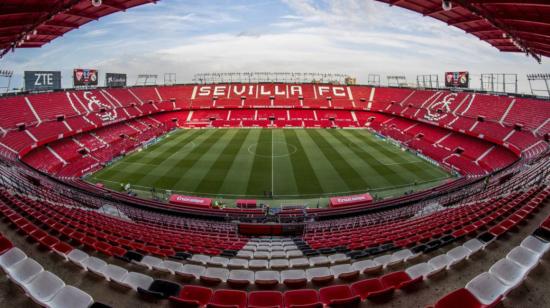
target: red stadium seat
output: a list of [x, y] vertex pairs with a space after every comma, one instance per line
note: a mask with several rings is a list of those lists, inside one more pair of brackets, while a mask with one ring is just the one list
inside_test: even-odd
[[330, 307], [355, 307], [359, 306], [362, 298], [358, 295], [354, 295], [352, 291], [349, 286], [345, 285], [336, 285], [332, 286], [321, 288], [319, 292], [320, 300], [322, 303]]
[[220, 290], [216, 290], [212, 296], [207, 306], [207, 307], [212, 308], [224, 308], [228, 307], [245, 308], [247, 305], [247, 293], [243, 291], [233, 290], [226, 290], [222, 289]]
[[251, 308], [283, 308], [283, 296], [281, 292], [275, 291], [253, 291], [248, 294], [248, 307]]
[[319, 299], [319, 295], [317, 291], [309, 289], [303, 289], [295, 290], [287, 291], [283, 294], [284, 298], [285, 308], [299, 307], [302, 308], [322, 308], [323, 306]]
[[12, 248], [13, 248], [13, 244], [6, 238], [0, 235], [0, 255], [6, 252]]
[[487, 308], [492, 307], [483, 304], [478, 301], [476, 297], [465, 288], [461, 288], [446, 295], [437, 301], [433, 308]]
[[351, 289], [354, 294], [360, 296], [363, 300], [366, 299], [387, 300], [394, 294], [395, 288], [391, 286], [384, 286], [381, 281], [377, 278], [370, 278], [372, 279], [367, 279], [356, 282], [351, 285]]
[[418, 283], [422, 281], [422, 276], [415, 278], [417, 279], [412, 279], [406, 272], [402, 271], [398, 271], [384, 275], [384, 276], [380, 277], [381, 282], [384, 287], [393, 287], [396, 289], [407, 289], [411, 288]]
[[185, 285], [180, 291], [179, 295], [177, 297], [173, 296], [168, 299], [173, 302], [179, 307], [204, 307], [209, 302], [211, 298], [213, 293], [212, 289], [204, 287], [189, 285]]

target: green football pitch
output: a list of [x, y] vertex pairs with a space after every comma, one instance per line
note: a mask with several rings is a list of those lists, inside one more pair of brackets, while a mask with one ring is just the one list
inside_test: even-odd
[[91, 182], [100, 182], [113, 189], [120, 189], [121, 185], [129, 183], [135, 189], [148, 192], [153, 186], [156, 191], [168, 190], [177, 193], [229, 199], [236, 198], [255, 198], [262, 199], [271, 192], [275, 199], [288, 199], [315, 198], [369, 192], [376, 194], [388, 190], [401, 189], [401, 192], [434, 186], [449, 178], [450, 174], [413, 154], [389, 143], [364, 130], [320, 129], [203, 129], [199, 130], [179, 130], [168, 135], [161, 141], [147, 148], [131, 154], [88, 177]]

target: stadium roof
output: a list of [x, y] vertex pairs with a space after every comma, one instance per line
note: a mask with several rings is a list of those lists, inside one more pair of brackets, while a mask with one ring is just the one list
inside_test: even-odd
[[376, 0], [378, 1], [412, 10], [437, 19], [470, 33], [487, 42], [503, 52], [524, 52], [532, 56], [540, 62], [542, 56], [550, 57], [550, 0], [526, 0], [522, 1], [504, 0], [451, 0], [452, 6], [450, 10], [443, 9], [442, 0]]
[[60, 36], [89, 22], [110, 14], [128, 9], [142, 4], [158, 2], [155, 0], [102, 0], [101, 6], [94, 6], [91, 0], [1, 0], [0, 5], [0, 58], [8, 52], [17, 48], [41, 47]]

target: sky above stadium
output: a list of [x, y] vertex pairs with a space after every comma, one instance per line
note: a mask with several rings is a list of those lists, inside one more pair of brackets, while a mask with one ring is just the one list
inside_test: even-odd
[[479, 87], [480, 73], [519, 73], [521, 92], [529, 90], [524, 74], [550, 71], [550, 59], [544, 57], [542, 65], [522, 54], [501, 53], [496, 49], [472, 36], [438, 21], [406, 10], [370, 0], [208, 0], [161, 0], [156, 4], [146, 5], [108, 16], [69, 33], [40, 49], [19, 49], [0, 60], [0, 69], [13, 69], [16, 74], [14, 82], [16, 87], [21, 86], [23, 70], [62, 70], [64, 87], [71, 87], [71, 75], [73, 67], [100, 69], [100, 85], [106, 72], [127, 73], [131, 85], [139, 73], [159, 74], [161, 80], [164, 73], [172, 72], [177, 74], [177, 83], [192, 82], [194, 74], [204, 72], [318, 72], [343, 73], [357, 77], [359, 83], [367, 83], [369, 73], [380, 74], [384, 84], [386, 75], [406, 75], [409, 82], [415, 81], [417, 74], [438, 74], [442, 80], [443, 72], [469, 70], [472, 75], [472, 87]]

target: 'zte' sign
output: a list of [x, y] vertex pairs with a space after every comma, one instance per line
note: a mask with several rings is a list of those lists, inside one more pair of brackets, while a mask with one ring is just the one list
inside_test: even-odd
[[24, 71], [25, 90], [30, 91], [41, 91], [54, 90], [61, 89], [61, 72], [57, 71]]

